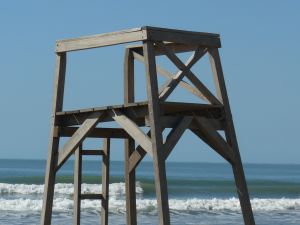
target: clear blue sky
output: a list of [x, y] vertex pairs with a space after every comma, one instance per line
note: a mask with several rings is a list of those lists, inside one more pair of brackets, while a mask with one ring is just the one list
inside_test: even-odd
[[[148, 25], [217, 33], [221, 33], [222, 43], [221, 56], [242, 157], [244, 162], [261, 163], [300, 163], [299, 133], [300, 119], [300, 76], [299, 72], [300, 54], [300, 1], [191, 1], [187, 2], [181, 1], [115, 1], [31, 1], [21, 1], [7, 0], [1, 2], [0, 13], [1, 45], [0, 60], [0, 79], [1, 127], [0, 158], [32, 158], [45, 159], [47, 154], [55, 57], [54, 52], [55, 40]], [[71, 65], [68, 71], [66, 94], [66, 108], [89, 106], [95, 104], [122, 103], [122, 63], [123, 51], [116, 48], [108, 49], [99, 52], [93, 50], [89, 53], [75, 53], [70, 56]], [[199, 141], [191, 133], [186, 133], [183, 140], [177, 146], [170, 160], [182, 161], [219, 162], [220, 158]], [[113, 159], [121, 160], [123, 156], [121, 142], [117, 140], [113, 145]], [[115, 94], [102, 96], [101, 92], [113, 90]], [[97, 94], [98, 98], [90, 97]]]

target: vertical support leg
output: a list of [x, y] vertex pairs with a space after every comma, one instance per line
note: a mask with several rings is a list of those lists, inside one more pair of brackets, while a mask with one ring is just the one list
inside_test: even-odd
[[151, 131], [151, 139], [152, 143], [153, 157], [155, 177], [155, 183], [156, 191], [159, 222], [160, 225], [170, 225], [170, 220], [168, 198], [167, 178], [166, 176], [165, 161], [163, 155], [164, 151], [163, 146], [162, 130], [160, 122], [160, 109], [158, 93], [158, 89], [156, 67], [155, 57], [154, 50], [153, 42], [149, 41], [144, 41], [143, 46], [145, 61], [147, 81], [147, 91], [149, 112], [149, 116]]
[[235, 181], [244, 219], [244, 223], [247, 225], [255, 225], [255, 222], [253, 214], [250, 200], [248, 190], [241, 159], [237, 140], [230, 108], [229, 100], [227, 94], [226, 87], [219, 54], [218, 49], [209, 49], [210, 60], [213, 73], [216, 85], [218, 97], [222, 102], [224, 106], [224, 110], [226, 119], [226, 124], [225, 133], [228, 144], [233, 148], [235, 158], [232, 167], [235, 179]]
[[[134, 139], [130, 138], [124, 140], [125, 150], [125, 177], [126, 199], [126, 207], [127, 225], [137, 225], [136, 202], [136, 190], [135, 192], [136, 184], [136, 180], [135, 169], [129, 172], [129, 159], [132, 153], [135, 149], [135, 144]], [[125, 105], [134, 102], [134, 60], [132, 52], [130, 49], [126, 49], [124, 63], [124, 101]]]
[[44, 193], [42, 210], [41, 215], [41, 225], [50, 225], [51, 223], [52, 210], [53, 204], [53, 200], [55, 184], [56, 170], [58, 153], [59, 143], [59, 139], [58, 129], [59, 129], [56, 125], [56, 112], [61, 111], [63, 106], [64, 84], [65, 79], [66, 61], [66, 53], [57, 54], [56, 62], [56, 66], [54, 86], [53, 107], [51, 123], [51, 128], [49, 145], [48, 150], [48, 156], [46, 169]]
[[110, 159], [110, 140], [109, 138], [105, 138], [103, 141], [103, 152], [102, 173], [102, 193], [101, 212], [101, 224], [104, 225], [108, 225], [108, 219], [109, 199], [109, 179]]
[[75, 156], [74, 175], [74, 199], [73, 218], [73, 224], [76, 225], [80, 225], [80, 217], [81, 197], [81, 193], [82, 173], [82, 145], [80, 145], [75, 152]]

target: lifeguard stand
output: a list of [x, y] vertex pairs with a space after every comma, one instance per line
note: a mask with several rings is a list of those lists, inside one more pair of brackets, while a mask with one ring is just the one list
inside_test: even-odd
[[[71, 155], [75, 153], [74, 194], [74, 224], [80, 224], [80, 199], [102, 199], [102, 224], [108, 225], [109, 152], [110, 148], [110, 139], [119, 138], [125, 139], [125, 172], [127, 225], [137, 225], [135, 182], [136, 182], [135, 169], [147, 153], [153, 158], [159, 225], [170, 225], [167, 182], [165, 162], [174, 147], [186, 129], [190, 130], [232, 165], [233, 172], [245, 224], [250, 225], [255, 224], [235, 132], [218, 49], [221, 47], [220, 38], [218, 34], [185, 31], [152, 27], [147, 26], [123, 31], [59, 41], [57, 42], [56, 51], [57, 64], [56, 66], [51, 133], [45, 180], [45, 187], [41, 221], [41, 225], [51, 225], [51, 219], [56, 172]], [[142, 45], [125, 48], [124, 77], [124, 104], [71, 111], [63, 111], [63, 99], [67, 52], [115, 45], [132, 42], [142, 42]], [[103, 155], [102, 194], [81, 194], [81, 163], [83, 155]], [[208, 54], [215, 83], [217, 94], [216, 97], [191, 70], [192, 66], [206, 54]], [[147, 102], [135, 102], [134, 84], [134, 63], [135, 59], [145, 64], [147, 85]], [[193, 94], [207, 103], [168, 102], [167, 99], [178, 85]], [[103, 150], [82, 150], [82, 144], [85, 138], [104, 138], [104, 145]], [[174, 75], [156, 64], [157, 55], [165, 55], [178, 68], [178, 72]], [[176, 54], [189, 51], [194, 52], [185, 64]], [[109, 121], [114, 121], [122, 128], [105, 128], [97, 125]], [[166, 79], [165, 84], [158, 88], [157, 74], [163, 75]], [[62, 136], [70, 138], [59, 151], [59, 141]], [[162, 133], [165, 128], [172, 128], [164, 142]], [[150, 127], [149, 132], [145, 133], [141, 127]], [[225, 131], [225, 139], [218, 131]], [[189, 82], [184, 81], [183, 78], [187, 78]]]

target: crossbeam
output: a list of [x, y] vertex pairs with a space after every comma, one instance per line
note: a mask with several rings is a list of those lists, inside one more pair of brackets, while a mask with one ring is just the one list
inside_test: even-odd
[[176, 127], [172, 129], [167, 138], [165, 143], [164, 144], [164, 157], [163, 155], [164, 160], [166, 160], [173, 149], [186, 129], [187, 129], [193, 119], [193, 117], [186, 117], [182, 118]]
[[[207, 50], [206, 48], [200, 48], [198, 47], [195, 52], [187, 61], [184, 65], [185, 66], [181, 68], [177, 67], [180, 69], [176, 74], [175, 76], [171, 78], [164, 84], [162, 90], [161, 88], [159, 96], [160, 100], [166, 100], [176, 87], [182, 80], [183, 78], [186, 74], [196, 62], [200, 59], [206, 54]], [[174, 55], [176, 54], [172, 53], [171, 52], [168, 48], [169, 53]], [[180, 62], [182, 61], [178, 59]], [[164, 47], [166, 47], [165, 44]]]
[[[202, 99], [205, 99], [203, 95], [199, 90], [192, 86], [188, 83], [184, 81], [181, 80], [179, 83], [179, 86], [188, 91], [194, 95]], [[158, 65], [157, 64], [156, 69], [158, 73], [159, 74], [165, 77], [169, 80], [174, 79], [172, 74], [166, 70], [162, 67]], [[135, 59], [143, 63], [145, 63], [145, 60], [143, 56], [139, 53], [135, 51], [133, 51], [133, 55]], [[176, 77], [176, 76], [177, 75], [173, 76]]]
[[68, 158], [73, 154], [76, 149], [88, 134], [93, 128], [95, 128], [98, 123], [105, 115], [104, 113], [100, 112], [95, 112], [89, 117], [85, 120], [85, 121], [77, 130], [68, 141], [64, 146], [62, 151], [60, 151], [58, 157], [57, 170], [61, 167]]
[[167, 48], [163, 42], [156, 42], [157, 44], [158, 45], [162, 47], [165, 51], [165, 53], [170, 60], [182, 71], [183, 70], [185, 70], [185, 75], [198, 89], [201, 93], [205, 96], [206, 100], [213, 104], [220, 105], [222, 104], [220, 102], [210, 91], [195, 75], [190, 69], [191, 68], [187, 68], [185, 64], [172, 52]]
[[219, 133], [216, 131], [206, 118], [200, 117], [194, 119], [197, 123], [199, 127], [201, 133], [204, 137], [208, 142], [209, 145], [219, 154], [225, 159], [230, 162], [234, 162], [234, 154], [232, 149]]
[[134, 140], [149, 154], [152, 156], [152, 144], [150, 138], [141, 130], [137, 124], [136, 124], [121, 112], [122, 111], [116, 110], [112, 110], [114, 111], [114, 115], [112, 117]]

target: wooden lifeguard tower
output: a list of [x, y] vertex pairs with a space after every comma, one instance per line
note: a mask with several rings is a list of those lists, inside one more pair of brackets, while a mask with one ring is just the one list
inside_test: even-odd
[[[146, 26], [139, 28], [104, 34], [59, 41], [56, 46], [56, 66], [51, 133], [45, 180], [45, 187], [41, 221], [41, 225], [50, 225], [56, 173], [71, 155], [75, 153], [74, 192], [74, 224], [80, 225], [80, 200], [85, 199], [102, 199], [101, 220], [103, 225], [108, 225], [109, 156], [111, 139], [120, 138], [125, 140], [125, 172], [127, 225], [137, 225], [135, 182], [136, 182], [135, 170], [147, 153], [153, 158], [159, 225], [170, 225], [167, 182], [165, 162], [174, 147], [186, 129], [190, 130], [232, 165], [233, 172], [245, 224], [250, 225], [255, 224], [243, 169], [226, 89], [218, 48], [221, 48], [220, 36], [216, 34], [167, 29]], [[63, 111], [63, 102], [67, 54], [68, 52], [121, 44], [133, 42], [143, 42], [139, 45], [125, 48], [124, 75], [124, 104], [71, 111]], [[102, 194], [81, 194], [81, 164], [83, 155], [103, 155], [102, 188]], [[191, 70], [192, 66], [206, 54], [210, 56], [209, 57], [217, 94], [215, 96]], [[145, 64], [147, 85], [147, 102], [135, 102], [134, 83], [135, 59]], [[206, 102], [204, 103], [170, 102], [166, 101], [177, 85]], [[175, 75], [155, 64], [157, 55], [164, 55], [179, 69]], [[82, 144], [86, 138], [104, 138], [103, 150], [88, 150], [82, 149]], [[122, 128], [109, 128], [101, 127], [101, 122], [114, 121]], [[175, 54], [184, 52], [192, 52], [191, 56], [185, 63]], [[167, 79], [164, 85], [158, 88], [157, 74], [163, 75]], [[59, 141], [62, 136], [70, 138], [59, 151]], [[172, 128], [165, 141], [163, 138], [162, 131], [167, 128]], [[149, 127], [149, 133], [144, 132], [141, 127]], [[218, 132], [224, 130], [225, 138]], [[188, 79], [188, 83], [182, 79]]]

